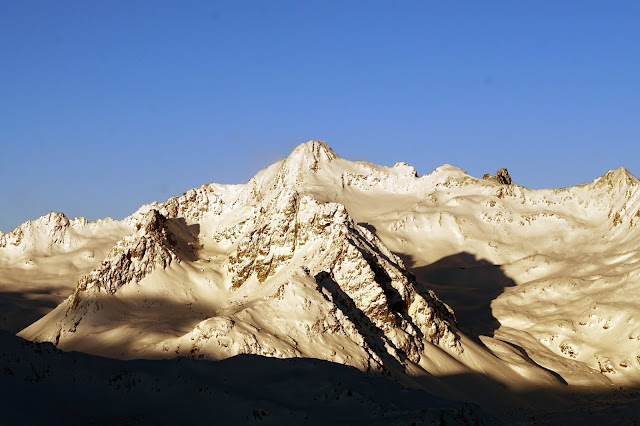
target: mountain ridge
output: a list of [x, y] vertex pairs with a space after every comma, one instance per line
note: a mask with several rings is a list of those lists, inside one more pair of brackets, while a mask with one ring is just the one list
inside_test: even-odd
[[[297, 164], [292, 168], [304, 168], [305, 159], [312, 157], [311, 164], [307, 170], [317, 170], [318, 164], [343, 158], [336, 154], [326, 142], [318, 140], [312, 140], [297, 146], [290, 155], [259, 172], [245, 184], [226, 184], [210, 183], [186, 191], [181, 195], [175, 196], [162, 203], [156, 201], [142, 206], [139, 210], [146, 210], [152, 207], [172, 203], [173, 216], [178, 215], [178, 199], [189, 197], [193, 200], [196, 194], [205, 192], [211, 188], [236, 187], [249, 184], [265, 171], [275, 167], [281, 167], [285, 164]], [[577, 188], [587, 185], [597, 186], [599, 182], [605, 183], [620, 182], [633, 184], [640, 184], [640, 180], [622, 165], [616, 169], [610, 170], [601, 176], [595, 178], [589, 183], [567, 187], [531, 189], [517, 185], [532, 192], [562, 190], [572, 188]], [[51, 220], [50, 217], [63, 217], [69, 221], [63, 212], [52, 211], [35, 219], [28, 220], [7, 232], [0, 231], [0, 247], [4, 247], [8, 244], [3, 238], [7, 239], [11, 233], [17, 234], [25, 225], [32, 224], [36, 225]], [[443, 164], [435, 169], [430, 173], [415, 177], [419, 179], [431, 175], [451, 172], [463, 174], [478, 181], [482, 181], [482, 179], [468, 174], [464, 169], [448, 164]], [[109, 217], [101, 218], [90, 222], [84, 217], [77, 217], [69, 222], [77, 222], [83, 224], [88, 224], [113, 221], [118, 221]], [[407, 167], [414, 171], [413, 167], [403, 162], [399, 162], [390, 167], [377, 165], [363, 161], [358, 161], [354, 163], [370, 164], [385, 169], [403, 168]], [[128, 221], [135, 213], [121, 220]]]

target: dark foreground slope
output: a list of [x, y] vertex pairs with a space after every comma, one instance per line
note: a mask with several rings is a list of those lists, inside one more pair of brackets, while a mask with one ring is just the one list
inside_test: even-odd
[[49, 424], [168, 424], [176, 422], [203, 421], [209, 424], [385, 424], [495, 424], [496, 420], [484, 413], [476, 405], [442, 400], [421, 391], [407, 389], [381, 376], [364, 374], [354, 368], [314, 359], [279, 359], [250, 355], [241, 355], [221, 361], [204, 361], [181, 358], [157, 361], [147, 360], [122, 361], [92, 356], [75, 352], [61, 352], [49, 343], [37, 344], [0, 332], [0, 402], [1, 424], [33, 424], [41, 422]]
[[[492, 416], [473, 403], [445, 400], [423, 391], [406, 388], [380, 375], [362, 373], [354, 368], [320, 360], [303, 358], [281, 359], [242, 354], [219, 362], [189, 359], [121, 361], [73, 352], [61, 352], [49, 343], [33, 343], [0, 331], [0, 425], [39, 424], [173, 424], [195, 422], [210, 424], [284, 424], [413, 425], [551, 424], [558, 425], [637, 424], [640, 420], [640, 392], [635, 389], [613, 387], [607, 391], [566, 392], [542, 390], [517, 395], [519, 401], [530, 401], [518, 407], [494, 394], [495, 401], [487, 406]], [[436, 395], [439, 391], [437, 387], [430, 390]], [[541, 404], [543, 400], [554, 404]]]

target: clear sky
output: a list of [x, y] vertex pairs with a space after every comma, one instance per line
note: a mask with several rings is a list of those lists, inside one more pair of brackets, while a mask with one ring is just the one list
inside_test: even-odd
[[260, 169], [287, 155], [297, 144], [312, 139], [325, 140], [341, 157], [390, 165], [403, 160], [424, 174], [447, 162], [478, 176], [507, 166], [515, 182], [531, 188], [568, 186], [585, 182], [621, 165], [640, 174], [640, 2], [592, 1], [224, 1], [24, 1], [0, 1], [0, 230], [6, 232], [25, 221], [55, 210], [92, 220], [108, 216], [120, 219], [152, 200], [161, 201], [207, 182], [242, 183]]

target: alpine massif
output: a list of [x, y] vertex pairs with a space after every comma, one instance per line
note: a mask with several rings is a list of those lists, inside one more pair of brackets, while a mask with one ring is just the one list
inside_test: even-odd
[[161, 203], [146, 205], [122, 221], [107, 219], [90, 223], [55, 212], [0, 235], [0, 290], [9, 296], [2, 299], [3, 327], [33, 342], [51, 342], [60, 349], [123, 359], [189, 357], [216, 361], [243, 354], [283, 358], [314, 358], [386, 375], [403, 384], [452, 399], [474, 400], [499, 417], [501, 403], [522, 411], [525, 392], [610, 389], [613, 384], [629, 389], [640, 384], [640, 229], [640, 182], [622, 167], [584, 185], [563, 189], [531, 190], [513, 184], [505, 169], [495, 178], [477, 179], [448, 164], [423, 177], [404, 162], [388, 167], [342, 159], [323, 142], [313, 141], [298, 146], [289, 157], [268, 167], [243, 185], [207, 184]]

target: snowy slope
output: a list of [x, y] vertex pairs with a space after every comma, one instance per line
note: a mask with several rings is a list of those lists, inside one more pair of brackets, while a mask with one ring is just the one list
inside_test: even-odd
[[639, 181], [621, 168], [582, 186], [564, 189], [534, 190], [477, 179], [450, 165], [418, 178], [413, 168], [401, 162], [391, 168], [341, 159], [323, 142], [313, 141], [297, 147], [289, 157], [266, 168], [244, 185], [204, 185], [165, 202], [144, 206], [120, 224], [122, 233], [105, 257], [80, 279], [72, 295], [54, 310], [19, 334], [31, 340], [55, 342], [60, 348], [123, 358], [167, 358], [180, 355], [217, 360], [244, 353], [283, 357], [313, 357], [404, 377], [439, 376], [479, 373], [517, 389], [568, 384], [608, 386], [613, 382], [640, 381], [640, 330], [637, 325], [637, 271], [640, 210]]

